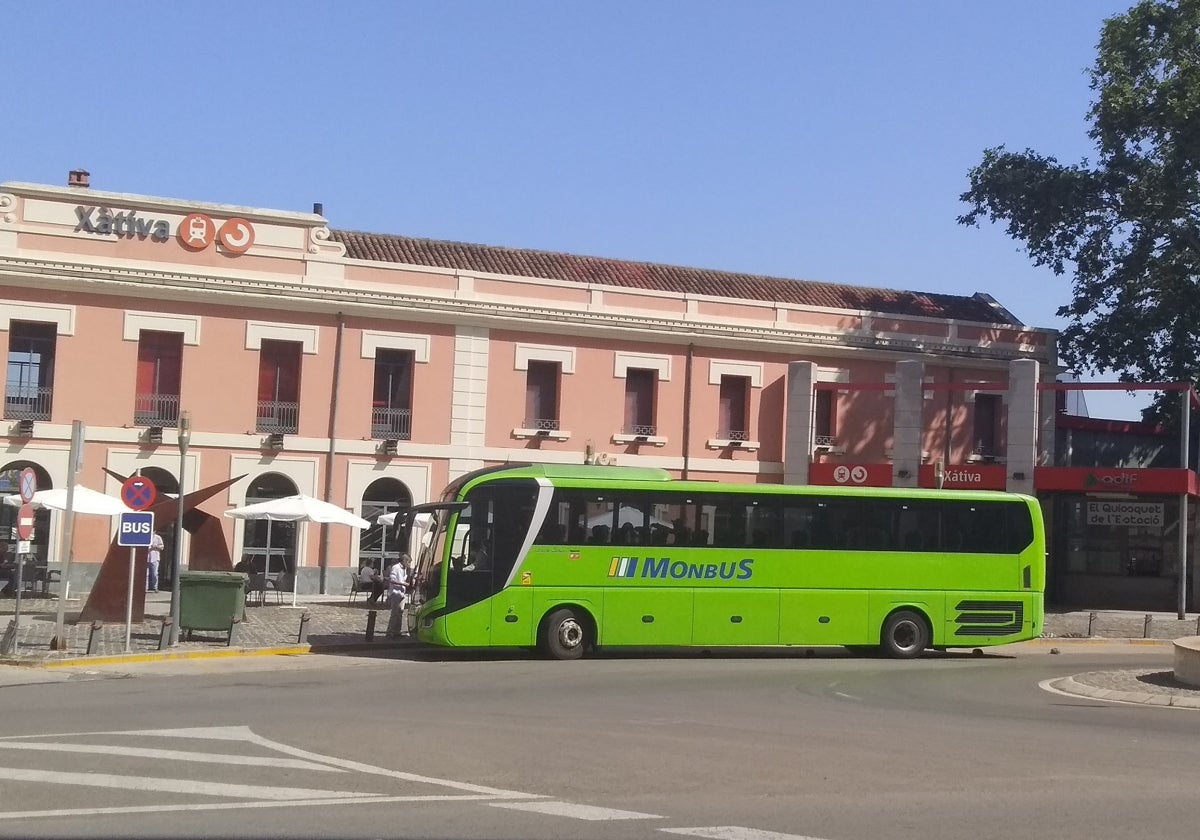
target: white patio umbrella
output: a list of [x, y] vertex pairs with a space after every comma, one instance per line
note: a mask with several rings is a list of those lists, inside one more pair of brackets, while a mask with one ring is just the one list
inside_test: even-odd
[[[301, 494], [264, 501], [225, 511], [225, 516], [236, 519], [249, 520], [263, 519], [267, 521], [267, 555], [265, 573], [270, 574], [271, 522], [276, 521], [300, 521], [341, 524], [357, 529], [370, 528], [370, 522], [338, 506]], [[292, 583], [293, 593], [292, 606], [296, 606], [297, 590], [297, 575], [293, 573]]]
[[[73, 492], [72, 507], [74, 513], [89, 515], [102, 515], [113, 516], [131, 511], [123, 501], [118, 498], [101, 493], [80, 485], [76, 485]], [[66, 509], [67, 488], [40, 490], [33, 495], [31, 503], [35, 508], [40, 507], [62, 511]], [[5, 505], [21, 506], [20, 495], [6, 495], [3, 500]]]
[[[379, 515], [376, 519], [376, 523], [386, 527], [381, 536], [381, 553], [386, 557], [386, 529], [394, 525], [400, 511], [392, 511], [394, 512]], [[412, 526], [413, 532], [424, 536], [424, 532], [428, 530], [432, 523], [432, 513], [419, 513], [414, 516]], [[418, 539], [419, 543], [423, 539]]]

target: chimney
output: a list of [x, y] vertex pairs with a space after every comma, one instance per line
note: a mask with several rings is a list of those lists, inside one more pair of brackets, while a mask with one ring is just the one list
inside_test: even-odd
[[313, 214], [318, 215], [323, 215], [323, 204], [318, 202], [313, 204]]
[[74, 169], [69, 172], [68, 179], [68, 187], [87, 189], [90, 185], [89, 172], [82, 169]]

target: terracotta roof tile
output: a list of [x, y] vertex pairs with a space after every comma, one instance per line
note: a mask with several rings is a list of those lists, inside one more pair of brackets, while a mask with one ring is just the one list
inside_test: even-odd
[[864, 310], [897, 315], [915, 315], [1019, 326], [1020, 322], [985, 293], [967, 296], [871, 288], [566, 254], [332, 229], [330, 238], [344, 244], [349, 258], [623, 287], [834, 308]]

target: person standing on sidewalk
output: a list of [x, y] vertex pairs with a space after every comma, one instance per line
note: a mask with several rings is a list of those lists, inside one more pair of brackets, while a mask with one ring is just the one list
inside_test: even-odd
[[164, 548], [164, 542], [160, 533], [154, 532], [147, 554], [147, 592], [158, 592], [158, 577], [161, 553]]
[[406, 602], [409, 588], [409, 568], [410, 556], [402, 551], [397, 562], [391, 566], [388, 576], [387, 587], [388, 600], [391, 611], [387, 632], [387, 637], [395, 637], [404, 634], [404, 606]]

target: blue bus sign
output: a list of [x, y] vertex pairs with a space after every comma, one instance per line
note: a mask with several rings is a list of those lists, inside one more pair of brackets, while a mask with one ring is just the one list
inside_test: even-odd
[[126, 547], [150, 547], [154, 531], [153, 526], [154, 514], [149, 512], [128, 512], [120, 514], [118, 533], [118, 545]]

